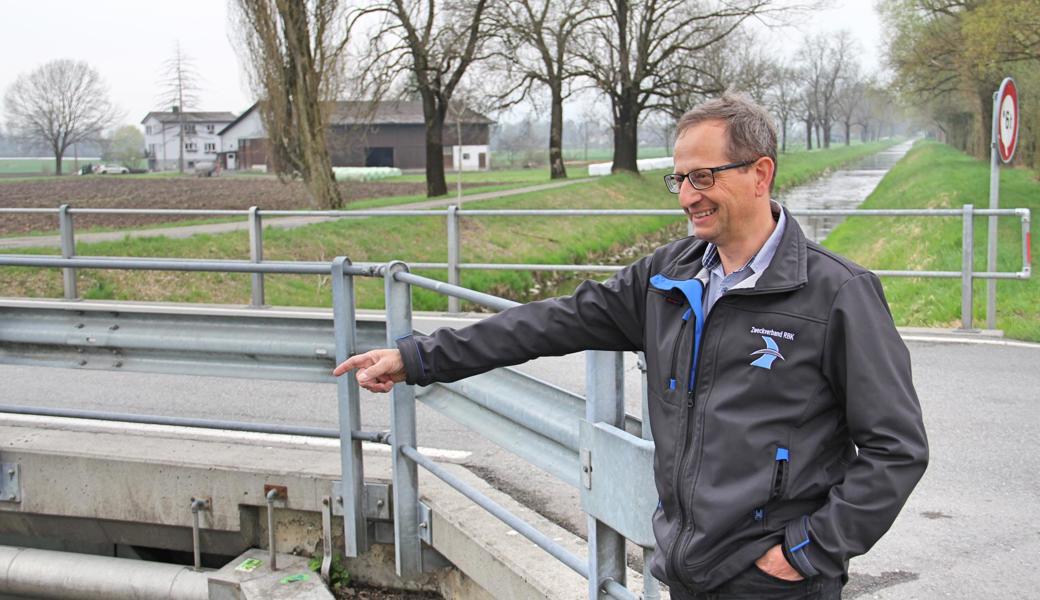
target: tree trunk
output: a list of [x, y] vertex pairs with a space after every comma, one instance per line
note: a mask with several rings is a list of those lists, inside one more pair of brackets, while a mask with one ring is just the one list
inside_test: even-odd
[[442, 103], [443, 109], [437, 106], [432, 94], [426, 93], [423, 99], [423, 105], [426, 130], [426, 173], [427, 193], [428, 197], [442, 196], [447, 194], [444, 166], [443, 141], [443, 128], [447, 103]]
[[558, 80], [551, 90], [551, 115], [549, 141], [550, 179], [561, 179], [567, 176], [562, 154], [563, 118], [563, 109], [562, 82]]
[[815, 125], [815, 129], [816, 141], [817, 148], [824, 148], [821, 138], [821, 125], [818, 121]]
[[810, 152], [813, 148], [812, 139], [813, 131], [813, 127], [812, 120], [807, 118], [805, 121], [806, 131], [806, 147]]
[[55, 170], [54, 172], [55, 176], [62, 176], [62, 167], [63, 155], [64, 149], [56, 147], [54, 147], [55, 163]]
[[636, 109], [634, 100], [622, 97], [620, 106], [616, 108], [617, 117], [614, 129], [614, 143], [612, 173], [623, 171], [638, 172], [637, 158], [638, 138], [637, 132], [638, 122], [638, 113]]
[[848, 121], [844, 122], [845, 143], [846, 147], [850, 145], [851, 123]]
[[783, 118], [781, 121], [781, 126], [782, 142], [781, 153], [786, 153], [787, 132], [788, 126], [787, 118]]

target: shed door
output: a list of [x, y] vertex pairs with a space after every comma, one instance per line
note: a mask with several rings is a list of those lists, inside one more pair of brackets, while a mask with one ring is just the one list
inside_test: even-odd
[[366, 151], [365, 167], [394, 167], [394, 149], [391, 147], [367, 147]]

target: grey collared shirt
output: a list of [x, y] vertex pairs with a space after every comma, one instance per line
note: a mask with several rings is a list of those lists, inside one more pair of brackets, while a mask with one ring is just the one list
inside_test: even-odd
[[708, 244], [702, 262], [702, 268], [696, 277], [704, 283], [705, 291], [703, 298], [703, 310], [705, 317], [709, 314], [716, 301], [723, 295], [733, 289], [754, 288], [757, 281], [773, 259], [786, 225], [786, 216], [781, 209], [774, 230], [764, 244], [743, 267], [726, 276], [717, 247], [712, 243]]

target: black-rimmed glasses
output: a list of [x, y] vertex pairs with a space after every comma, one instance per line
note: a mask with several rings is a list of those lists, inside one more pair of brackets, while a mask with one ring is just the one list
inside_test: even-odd
[[715, 182], [715, 173], [726, 170], [748, 166], [756, 162], [757, 159], [727, 164], [717, 167], [696, 169], [685, 174], [669, 174], [664, 176], [664, 180], [668, 191], [674, 194], [679, 193], [683, 179], [688, 179], [694, 189], [701, 190], [705, 190], [711, 188]]

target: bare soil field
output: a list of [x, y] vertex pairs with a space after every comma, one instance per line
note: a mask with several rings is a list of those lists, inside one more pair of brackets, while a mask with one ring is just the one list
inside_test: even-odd
[[[60, 178], [0, 183], [0, 207], [47, 208], [67, 204], [76, 208], [233, 209], [245, 209], [253, 205], [270, 210], [314, 209], [301, 182], [280, 183], [276, 178], [190, 178], [122, 179], [111, 177]], [[361, 199], [424, 194], [425, 183], [380, 182], [341, 182], [339, 186], [347, 203]], [[98, 215], [80, 215], [75, 217], [76, 229], [99, 227], [120, 229], [201, 218], [196, 216]], [[5, 214], [0, 217], [0, 235], [14, 235], [58, 229], [55, 215]], [[496, 185], [484, 182], [472, 185]]]

